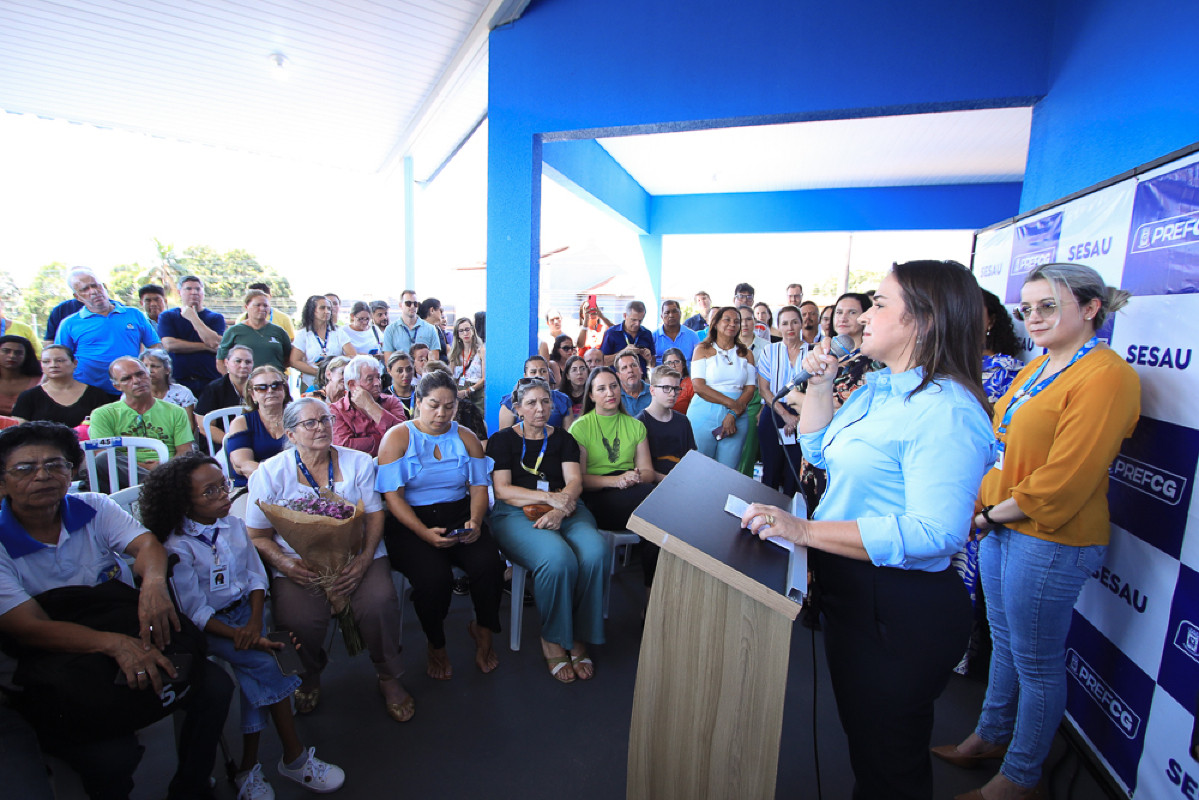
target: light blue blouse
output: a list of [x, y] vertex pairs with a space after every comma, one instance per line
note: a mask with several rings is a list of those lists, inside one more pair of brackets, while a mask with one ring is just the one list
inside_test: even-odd
[[[404, 486], [404, 498], [408, 504], [415, 507], [455, 501], [467, 496], [470, 486], [490, 486], [494, 461], [489, 457], [474, 458], [470, 456], [460, 436], [458, 422], [452, 422], [448, 431], [438, 436], [431, 436], [420, 431], [414, 424], [404, 422], [409, 433], [408, 449], [401, 458], [389, 464], [378, 466], [375, 489], [382, 494]], [[440, 451], [440, 460], [434, 454], [435, 449]]]
[[828, 470], [828, 487], [813, 517], [818, 520], [857, 520], [866, 552], [875, 565], [936, 572], [949, 568], [951, 556], [965, 545], [982, 476], [995, 460], [995, 444], [989, 415], [969, 391], [949, 379], [936, 381], [914, 396], [906, 396], [922, 381], [921, 367], [895, 375], [887, 369], [867, 374], [865, 385], [852, 394], [825, 429], [799, 437], [805, 458], [814, 466]]

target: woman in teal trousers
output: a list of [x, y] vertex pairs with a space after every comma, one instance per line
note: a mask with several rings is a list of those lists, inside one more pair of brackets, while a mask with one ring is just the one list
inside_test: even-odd
[[503, 553], [532, 574], [536, 603], [542, 619], [542, 650], [552, 676], [563, 683], [590, 679], [595, 671], [584, 643], [603, 644], [603, 584], [609, 568], [609, 549], [590, 512], [578, 501], [583, 488], [579, 446], [568, 432], [545, 424], [554, 408], [548, 383], [538, 378], [521, 378], [513, 394], [513, 409], [519, 419], [518, 424], [498, 432], [488, 439], [487, 454], [494, 460], [493, 485], [496, 502], [492, 512], [492, 530]]

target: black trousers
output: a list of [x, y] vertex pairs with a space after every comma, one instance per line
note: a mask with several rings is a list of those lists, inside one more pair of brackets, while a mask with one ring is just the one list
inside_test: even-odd
[[[189, 693], [186, 703], [182, 727], [177, 739], [178, 768], [170, 783], [167, 797], [180, 800], [212, 797], [209, 783], [221, 734], [234, 688], [233, 682], [224, 670], [206, 658], [193, 663]], [[77, 771], [88, 797], [94, 800], [124, 800], [133, 790], [133, 774], [143, 754], [143, 749], [133, 734], [64, 748], [60, 743], [42, 741], [45, 751], [61, 758]]]
[[[412, 586], [412, 601], [430, 646], [439, 649], [445, 647], [444, 621], [450, 606], [453, 582], [452, 568], [456, 566], [464, 570], [469, 578], [471, 595], [477, 624], [497, 633], [501, 631], [499, 607], [502, 596], [505, 565], [486, 523], [475, 542], [444, 548], [433, 547], [389, 514], [385, 518], [384, 537], [392, 567], [406, 576]], [[449, 530], [460, 527], [470, 517], [470, 501], [468, 497], [454, 502], [412, 507], [418, 518], [428, 527], [443, 527]]]
[[780, 443], [778, 429], [783, 427], [785, 423], [773, 404], [768, 407], [764, 407], [758, 423], [760, 457], [763, 465], [762, 483], [774, 489], [780, 489], [789, 496], [793, 496], [799, 489], [798, 476], [800, 469], [802, 457], [801, 449], [799, 443], [784, 446]]
[[[622, 531], [627, 528], [629, 517], [654, 489], [654, 485], [642, 483], [624, 489], [608, 488], [596, 490], [584, 490], [580, 499], [595, 518], [597, 528], [603, 530]], [[648, 588], [652, 583], [660, 550], [658, 546], [643, 540], [640, 545], [644, 585]]]
[[964, 585], [953, 568], [934, 573], [883, 567], [811, 550], [812, 564], [822, 596], [826, 653], [840, 719], [848, 737], [851, 763], [855, 774], [854, 800], [932, 800], [933, 791], [929, 750], [934, 702], [944, 689], [969, 639], [972, 612]]

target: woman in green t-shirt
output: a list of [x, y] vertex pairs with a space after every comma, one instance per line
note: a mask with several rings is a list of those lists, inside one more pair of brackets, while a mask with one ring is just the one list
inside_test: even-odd
[[[624, 531], [632, 513], [654, 488], [653, 466], [644, 425], [626, 413], [623, 407], [619, 380], [612, 367], [598, 367], [592, 371], [586, 386], [582, 416], [575, 421], [569, 432], [579, 444], [583, 486], [581, 501], [595, 518], [597, 527], [602, 530]], [[642, 560], [646, 587], [651, 584], [658, 551], [656, 546], [645, 543]]]

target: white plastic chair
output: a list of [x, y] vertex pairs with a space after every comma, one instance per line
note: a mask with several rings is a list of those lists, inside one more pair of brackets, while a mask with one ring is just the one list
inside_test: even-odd
[[84, 450], [86, 466], [88, 476], [87, 485], [94, 491], [100, 491], [96, 460], [98, 453], [103, 453], [107, 462], [109, 483], [108, 494], [114, 494], [119, 490], [118, 449], [124, 448], [130, 483], [136, 487], [137, 465], [137, 450], [142, 449], [152, 450], [160, 463], [168, 460], [170, 455], [166, 445], [159, 440], [146, 437], [121, 436], [116, 437], [84, 440], [81, 444]]
[[221, 421], [223, 430], [227, 431], [232, 420], [243, 413], [244, 409], [240, 406], [233, 406], [213, 410], [203, 416], [201, 432], [207, 442], [209, 455], [217, 459], [226, 477], [230, 477], [228, 461], [223, 455], [223, 446], [213, 442], [210, 433], [211, 426], [216, 422]]
[[141, 489], [141, 485], [135, 485], [110, 494], [110, 498], [135, 519], [140, 522], [140, 513], [139, 498]]

